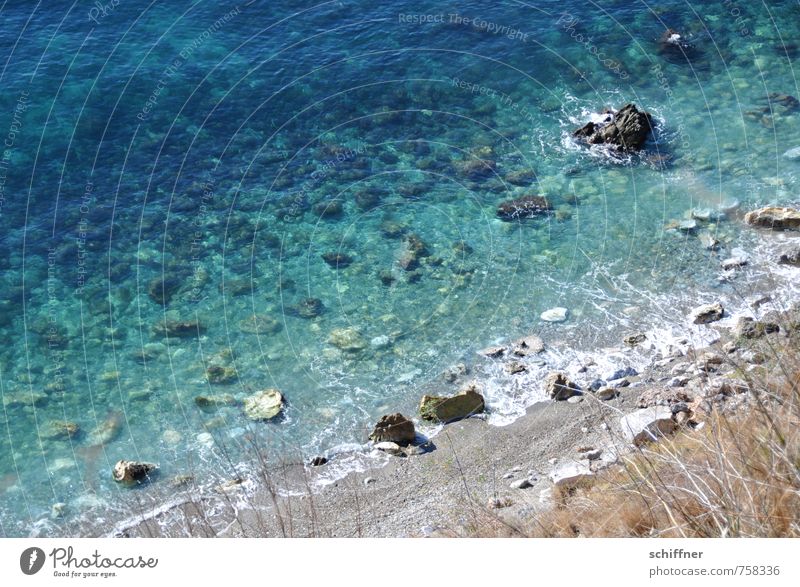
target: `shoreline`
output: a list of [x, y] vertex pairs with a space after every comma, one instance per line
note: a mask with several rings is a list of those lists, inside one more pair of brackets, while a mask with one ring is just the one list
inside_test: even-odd
[[[530, 517], [553, 506], [553, 472], [563, 466], [587, 465], [591, 475], [613, 465], [630, 450], [620, 426], [620, 417], [637, 409], [644, 394], [656, 399], [668, 391], [681, 391], [698, 383], [701, 389], [710, 381], [719, 387], [721, 377], [697, 366], [712, 352], [727, 365], [731, 356], [753, 366], [759, 364], [724, 350], [734, 339], [733, 331], [740, 316], [759, 317], [786, 311], [800, 296], [791, 279], [798, 269], [777, 264], [778, 250], [794, 237], [781, 233], [760, 230], [759, 246], [751, 252], [748, 265], [735, 267], [734, 272], [751, 271], [758, 284], [774, 290], [773, 300], [756, 299], [742, 300], [742, 307], [731, 306], [723, 319], [706, 325], [691, 325], [684, 314], [672, 328], [646, 331], [646, 344], [597, 349], [592, 353], [574, 352], [564, 371], [585, 389], [579, 400], [533, 402], [523, 415], [504, 425], [490, 425], [491, 416], [484, 414], [441, 426], [430, 439], [433, 449], [406, 457], [367, 454], [363, 449], [333, 456], [332, 461], [319, 467], [278, 463], [200, 495], [191, 492], [140, 515], [134, 515], [103, 534], [111, 536], [189, 536], [202, 527], [201, 536], [365, 536], [380, 537], [469, 535], [471, 527], [488, 518], [513, 532], [513, 520]], [[586, 383], [601, 372], [635, 364], [636, 374], [627, 376], [627, 384], [613, 385], [620, 395], [604, 402], [586, 390]], [[332, 465], [348, 456], [359, 462], [355, 469], [333, 478], [325, 478]], [[747, 403], [747, 393], [730, 400], [735, 409]], [[528, 487], [514, 489], [511, 484], [528, 480]], [[687, 363], [683, 372], [675, 367]], [[775, 280], [784, 288], [776, 291]]]

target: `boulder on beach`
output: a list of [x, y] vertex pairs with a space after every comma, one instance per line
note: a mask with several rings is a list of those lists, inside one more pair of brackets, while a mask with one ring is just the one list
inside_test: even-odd
[[586, 483], [592, 479], [594, 475], [589, 466], [588, 462], [580, 461], [582, 462], [573, 462], [565, 463], [557, 467], [549, 476], [555, 487], [566, 490], [572, 489], [578, 486]]
[[149, 478], [151, 473], [158, 469], [158, 465], [151, 463], [134, 461], [120, 460], [115, 465], [112, 473], [114, 481], [125, 484], [141, 483]]
[[276, 389], [267, 389], [258, 392], [244, 399], [243, 405], [245, 415], [250, 419], [256, 421], [263, 421], [271, 419], [277, 416], [281, 411], [283, 404], [283, 395]]
[[694, 324], [705, 324], [721, 320], [724, 314], [724, 308], [720, 302], [715, 302], [715, 303], [703, 305], [696, 308], [690, 313], [690, 318]]
[[642, 409], [622, 417], [620, 423], [623, 434], [628, 441], [638, 446], [669, 434], [675, 430], [676, 424], [672, 418], [673, 414], [670, 407], [658, 405]]
[[444, 397], [424, 395], [421, 400], [419, 408], [420, 415], [422, 419], [444, 423], [459, 420], [484, 411], [485, 407], [484, 399], [475, 386], [469, 386], [454, 396]]
[[800, 229], [800, 210], [792, 208], [786, 207], [767, 206], [747, 213], [744, 218], [746, 223], [753, 226], [775, 230], [796, 230]]
[[636, 151], [642, 148], [653, 129], [652, 116], [648, 113], [640, 110], [633, 104], [628, 104], [617, 111], [607, 110], [602, 113], [606, 116], [599, 122], [591, 121], [573, 133], [574, 137], [589, 144], [602, 144], [611, 146], [622, 151]]
[[529, 195], [506, 201], [499, 205], [496, 212], [497, 216], [502, 220], [508, 221], [531, 218], [547, 215], [552, 212], [553, 208], [545, 197], [541, 196]]
[[559, 372], [551, 372], [545, 381], [545, 389], [548, 395], [551, 399], [560, 401], [565, 400], [573, 396], [581, 393], [580, 387], [569, 379], [566, 374]]
[[412, 421], [399, 413], [383, 416], [375, 426], [373, 431], [368, 438], [376, 443], [387, 442], [393, 442], [405, 447], [416, 439], [416, 433], [414, 425]]

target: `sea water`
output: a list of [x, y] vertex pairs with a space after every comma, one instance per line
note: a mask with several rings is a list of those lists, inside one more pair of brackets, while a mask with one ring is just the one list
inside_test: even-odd
[[[737, 248], [750, 250], [758, 237], [737, 220], [738, 210], [797, 198], [800, 163], [782, 155], [800, 144], [800, 114], [788, 99], [768, 95], [799, 95], [795, 68], [800, 62], [800, 14], [796, 3], [580, 1], [504, 2], [209, 2], [6, 2], [0, 5], [0, 335], [0, 535], [83, 535], [171, 494], [174, 477], [191, 475], [190, 491], [246, 474], [261, 457], [287, 464], [362, 446], [377, 418], [392, 411], [413, 415], [422, 393], [453, 393], [473, 378], [484, 377], [490, 417], [504, 423], [541, 396], [533, 383], [521, 385], [499, 375], [476, 350], [534, 332], [564, 348], [589, 349], [616, 342], [629, 331], [681, 320], [692, 301], [740, 293], [748, 284], [720, 278], [719, 261]], [[577, 144], [570, 133], [603, 111], [631, 102], [653, 114], [657, 131], [642, 154], [623, 156]], [[545, 195], [554, 213], [533, 219], [505, 223], [495, 215], [499, 202], [525, 195]], [[281, 416], [268, 422], [250, 422], [240, 408], [243, 397], [277, 387], [287, 400]], [[130, 489], [114, 484], [110, 470], [119, 458], [159, 463], [154, 482]], [[692, 48], [677, 53], [657, 41], [668, 27], [679, 32]], [[553, 306], [569, 309], [567, 322], [547, 325], [539, 315]], [[224, 396], [219, 407], [198, 406], [197, 396]], [[180, 336], [163, 336], [167, 324]]]

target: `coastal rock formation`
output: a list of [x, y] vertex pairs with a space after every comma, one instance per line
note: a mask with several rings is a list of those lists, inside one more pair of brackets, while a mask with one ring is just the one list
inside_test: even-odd
[[484, 399], [475, 386], [470, 386], [453, 396], [443, 397], [424, 395], [421, 400], [419, 410], [421, 418], [431, 421], [444, 423], [462, 419], [484, 411], [485, 407]]
[[605, 144], [622, 151], [636, 151], [641, 149], [652, 131], [653, 125], [651, 114], [640, 110], [633, 104], [628, 104], [616, 112], [609, 110], [604, 111], [605, 116], [602, 121], [598, 122], [591, 121], [581, 128], [573, 132], [573, 136], [589, 144]]
[[766, 321], [755, 320], [746, 316], [740, 317], [733, 331], [735, 336], [747, 339], [754, 339], [761, 338], [766, 335], [780, 331], [780, 327], [777, 323]]
[[140, 483], [148, 479], [151, 473], [158, 469], [158, 465], [151, 463], [134, 461], [120, 460], [115, 465], [112, 472], [113, 478], [116, 482], [126, 484]]
[[350, 352], [356, 352], [366, 348], [367, 343], [356, 328], [351, 327], [349, 328], [342, 328], [334, 329], [330, 334], [327, 342], [343, 351]]
[[569, 379], [566, 374], [559, 372], [554, 372], [549, 374], [545, 382], [545, 389], [549, 397], [554, 400], [565, 400], [581, 392], [580, 387]]
[[724, 314], [724, 309], [721, 303], [716, 302], [712, 304], [707, 304], [694, 309], [689, 316], [694, 324], [706, 324], [720, 320]]
[[780, 264], [796, 266], [800, 266], [800, 245], [792, 245], [779, 252], [778, 263]]
[[659, 405], [639, 410], [620, 418], [620, 424], [624, 435], [627, 440], [638, 446], [648, 442], [656, 440], [674, 431], [676, 424], [672, 418], [672, 410], [668, 407]]
[[779, 207], [770, 206], [747, 212], [744, 218], [746, 223], [753, 226], [775, 230], [795, 230], [800, 229], [800, 210], [787, 207]]
[[413, 422], [398, 412], [390, 415], [386, 415], [381, 418], [368, 438], [376, 443], [387, 442], [393, 442], [404, 447], [415, 440], [416, 434]]
[[283, 395], [276, 389], [267, 389], [258, 392], [244, 399], [244, 413], [250, 419], [256, 421], [262, 421], [271, 419], [277, 416], [281, 411], [283, 404]]
[[497, 209], [497, 216], [502, 220], [509, 221], [530, 218], [547, 215], [552, 211], [552, 207], [545, 197], [532, 195], [513, 199], [500, 204]]
[[545, 348], [543, 341], [538, 336], [530, 335], [517, 340], [514, 344], [512, 352], [515, 356], [523, 357], [537, 354], [543, 352]]

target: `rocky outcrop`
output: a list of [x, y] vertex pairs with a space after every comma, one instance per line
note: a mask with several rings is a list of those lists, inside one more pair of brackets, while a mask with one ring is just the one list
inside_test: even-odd
[[245, 415], [250, 419], [256, 421], [262, 421], [269, 420], [277, 416], [281, 412], [283, 405], [283, 395], [276, 389], [267, 389], [258, 392], [244, 399], [243, 405]]
[[796, 230], [800, 229], [800, 211], [793, 208], [769, 206], [746, 213], [744, 219], [746, 223], [753, 226], [775, 230]]
[[342, 328], [334, 329], [330, 334], [327, 342], [345, 352], [355, 352], [363, 350], [367, 345], [367, 343], [356, 328], [351, 327], [349, 328]]
[[151, 475], [158, 469], [158, 465], [151, 463], [134, 461], [120, 460], [115, 465], [112, 472], [113, 478], [117, 483], [129, 484], [140, 483], [149, 479]]
[[694, 324], [706, 324], [720, 320], [724, 314], [724, 309], [721, 303], [715, 301], [715, 303], [703, 305], [696, 308], [690, 313], [690, 318]]
[[449, 422], [462, 419], [484, 411], [485, 407], [484, 399], [475, 386], [470, 386], [453, 396], [443, 397], [424, 395], [421, 400], [419, 408], [420, 417], [426, 420], [437, 422]]
[[544, 342], [538, 336], [530, 335], [515, 341], [512, 352], [515, 356], [523, 357], [537, 354], [543, 352], [545, 348]]
[[415, 440], [416, 434], [415, 428], [412, 421], [399, 413], [386, 415], [381, 418], [368, 438], [376, 443], [387, 442], [393, 442], [404, 447]]
[[517, 198], [501, 203], [498, 207], [496, 213], [501, 220], [510, 221], [521, 219], [532, 218], [547, 215], [552, 212], [553, 208], [545, 197], [529, 195]]
[[636, 151], [642, 148], [652, 131], [653, 125], [651, 114], [640, 110], [633, 104], [628, 104], [618, 111], [604, 110], [605, 117], [599, 122], [590, 122], [573, 133], [574, 137], [589, 144], [602, 144], [611, 146], [622, 151]]
[[733, 332], [738, 337], [748, 339], [756, 339], [761, 338], [768, 334], [775, 333], [780, 331], [780, 326], [775, 322], [755, 320], [749, 317], [744, 316], [739, 318]]
[[549, 397], [554, 400], [565, 400], [573, 396], [581, 393], [580, 387], [569, 379], [564, 373], [558, 372], [554, 372], [549, 374], [545, 382], [545, 389]]
[[628, 441], [638, 446], [669, 434], [675, 430], [676, 426], [671, 409], [665, 406], [655, 406], [642, 409], [622, 417], [620, 423], [623, 434]]

